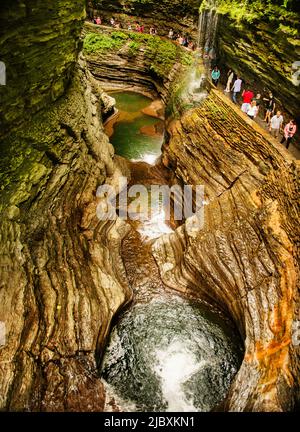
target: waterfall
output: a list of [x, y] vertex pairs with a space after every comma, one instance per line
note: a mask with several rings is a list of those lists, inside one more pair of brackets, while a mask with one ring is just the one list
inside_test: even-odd
[[218, 20], [218, 15], [216, 9], [217, 0], [206, 0], [205, 5], [205, 9], [202, 10], [199, 16], [198, 33], [198, 37], [197, 46], [207, 54], [212, 50], [214, 50], [215, 40], [217, 28]]

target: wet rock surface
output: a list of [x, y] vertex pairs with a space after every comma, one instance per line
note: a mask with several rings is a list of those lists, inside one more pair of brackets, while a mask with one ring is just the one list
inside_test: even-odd
[[212, 90], [209, 96], [198, 109], [188, 111], [180, 121], [174, 121], [169, 127], [170, 141], [164, 148], [164, 160], [186, 184], [204, 184], [206, 197], [204, 228], [199, 230], [191, 230], [187, 224], [177, 229], [175, 233], [163, 236], [153, 245], [153, 252], [160, 269], [161, 276], [166, 285], [182, 292], [196, 292], [211, 303], [215, 302], [232, 316], [245, 340], [246, 353], [241, 368], [234, 381], [224, 407], [231, 410], [278, 411], [292, 409], [299, 397], [299, 348], [293, 336], [293, 329], [299, 318], [299, 224], [299, 208], [296, 197], [299, 190], [299, 164], [288, 155], [284, 148], [264, 134], [262, 130], [246, 118], [241, 117], [240, 112], [217, 91]]
[[128, 229], [120, 222], [100, 222], [96, 215], [97, 202], [95, 195], [98, 186], [120, 174], [113, 160], [113, 149], [103, 131], [100, 100], [102, 95], [86, 68], [84, 61], [80, 59], [76, 68], [71, 85], [64, 97], [36, 115], [32, 121], [15, 130], [2, 144], [1, 177], [2, 182], [0, 235], [1, 239], [1, 261], [0, 320], [5, 326], [5, 342], [0, 349], [0, 405], [2, 410], [49, 411], [102, 411], [104, 404], [104, 391], [97, 368], [96, 351], [101, 353], [110, 328], [110, 322], [121, 306], [130, 300], [131, 296], [120, 254], [121, 241]]
[[298, 80], [296, 77], [296, 68], [292, 69], [294, 64], [300, 56], [300, 52], [299, 39], [289, 37], [282, 32], [278, 31], [279, 23], [255, 22], [251, 27], [251, 32], [247, 23], [237, 23], [222, 15], [219, 20], [217, 39], [218, 51], [220, 63], [232, 69], [243, 78], [246, 84], [256, 91], [262, 93], [266, 98], [270, 90], [276, 98], [277, 108], [282, 110], [286, 115], [285, 121], [289, 120], [286, 116], [299, 117], [299, 110], [300, 88]]
[[[140, 280], [132, 278], [137, 251], [131, 242], [131, 257], [126, 261], [123, 255], [126, 242], [130, 241], [129, 227], [120, 222], [100, 223], [96, 216], [95, 189], [106, 181], [114, 185], [121, 174], [113, 149], [103, 131], [100, 106], [111, 110], [112, 101], [105, 98], [87, 70], [82, 57], [74, 69], [79, 48], [78, 35], [83, 17], [83, 2], [56, 2], [49, 17], [39, 3], [34, 1], [33, 15], [20, 3], [15, 16], [6, 20], [4, 30], [10, 25], [5, 55], [15, 78], [1, 106], [6, 138], [1, 140], [1, 258], [0, 321], [5, 324], [5, 343], [0, 346], [0, 408], [4, 410], [69, 411], [98, 411], [104, 408], [104, 389], [100, 379], [98, 366], [113, 318], [132, 298], [131, 288], [138, 289]], [[181, 119], [170, 123], [163, 161], [185, 184], [204, 184], [206, 189], [205, 226], [200, 232], [186, 224], [155, 242], [152, 257], [150, 244], [144, 252], [149, 258], [148, 270], [160, 284], [206, 300], [232, 318], [245, 342], [245, 357], [222, 408], [234, 411], [291, 411], [299, 399], [299, 345], [293, 333], [299, 321], [299, 164], [277, 143], [266, 135], [218, 92], [212, 91], [200, 107], [187, 112]], [[167, 101], [177, 69], [157, 84], [148, 74], [149, 63], [143, 70], [142, 52], [128, 65], [125, 54], [116, 58], [115, 53], [105, 61], [88, 59], [90, 69], [96, 78], [128, 85], [154, 89]], [[22, 57], [9, 50], [14, 44], [21, 49]], [[48, 49], [47, 64], [40, 60]], [[18, 93], [19, 86], [28, 96]]]

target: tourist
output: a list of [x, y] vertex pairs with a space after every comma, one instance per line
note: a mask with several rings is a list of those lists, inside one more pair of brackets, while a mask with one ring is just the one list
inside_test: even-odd
[[288, 149], [291, 142], [296, 132], [297, 128], [295, 120], [292, 119], [285, 127], [284, 130], [284, 135], [281, 141], [281, 144], [285, 144], [287, 149]]
[[282, 129], [283, 117], [281, 114], [281, 111], [277, 111], [276, 115], [273, 116], [270, 121], [270, 125], [269, 130], [274, 137], [277, 138], [281, 129]]
[[264, 101], [266, 101], [266, 112], [264, 121], [268, 123], [266, 124], [269, 124], [271, 117], [271, 115], [273, 115], [275, 111], [276, 103], [275, 105], [275, 100], [272, 93], [270, 92], [268, 98], [263, 98]]
[[220, 77], [220, 71], [217, 66], [215, 66], [211, 74], [212, 80], [215, 86], [216, 86], [217, 88], [218, 84]]
[[102, 22], [100, 17], [97, 17], [96, 19], [96, 23], [97, 25], [101, 25]]
[[234, 103], [237, 103], [237, 96], [240, 91], [241, 91], [242, 81], [240, 77], [236, 77], [238, 78], [235, 80], [231, 90], [233, 91], [232, 99]]
[[140, 32], [140, 26], [139, 22], [136, 22], [136, 25], [135, 30], [138, 32]]
[[258, 111], [258, 107], [256, 105], [256, 101], [252, 101], [248, 109], [247, 113], [248, 117], [252, 119], [253, 121], [254, 119], [257, 115]]
[[204, 51], [204, 56], [202, 57], [207, 58], [208, 58], [209, 51], [209, 47], [207, 46], [205, 46]]
[[256, 98], [254, 98], [251, 100], [256, 102], [256, 105], [258, 109], [258, 113], [260, 108], [261, 102], [261, 94], [259, 93], [257, 93], [255, 97]]
[[247, 113], [250, 107], [252, 99], [254, 98], [254, 93], [250, 90], [247, 88], [243, 91], [242, 95], [243, 103], [241, 107], [241, 108], [243, 112]]
[[225, 92], [228, 93], [230, 92], [230, 88], [234, 77], [234, 72], [230, 69], [227, 74], [227, 78], [228, 76], [226, 87]]
[[150, 35], [154, 35], [155, 34], [154, 31], [154, 27], [151, 26], [149, 32]]
[[194, 51], [195, 49], [195, 45], [193, 41], [190, 41], [188, 47], [190, 50]]
[[128, 26], [128, 31], [131, 31], [132, 29], [132, 27], [130, 23]]
[[140, 33], [144, 33], [144, 27], [143, 23], [140, 27], [139, 31]]
[[174, 32], [172, 28], [169, 30], [168, 37], [168, 38], [172, 40], [174, 35]]
[[183, 44], [183, 38], [184, 37], [180, 36], [179, 37], [177, 40], [178, 44], [181, 45]]
[[93, 23], [96, 24], [97, 24], [97, 21], [95, 16], [93, 19]]
[[113, 16], [110, 20], [110, 23], [113, 28], [115, 24], [115, 20]]

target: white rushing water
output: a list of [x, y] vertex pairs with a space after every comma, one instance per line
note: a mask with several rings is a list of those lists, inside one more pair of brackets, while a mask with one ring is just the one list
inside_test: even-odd
[[218, 15], [216, 11], [217, 0], [206, 0], [206, 8], [201, 12], [199, 16], [198, 33], [198, 40], [197, 42], [198, 48], [204, 49], [208, 56], [215, 48], [215, 42], [218, 20]]
[[157, 375], [161, 378], [162, 394], [168, 405], [167, 412], [196, 412], [197, 410], [194, 404], [193, 395], [188, 396], [185, 392], [183, 385], [186, 382], [208, 362], [204, 360], [198, 361], [194, 353], [188, 348], [186, 343], [178, 340], [172, 343], [165, 349], [156, 351], [156, 356], [158, 360], [158, 364], [155, 368]]

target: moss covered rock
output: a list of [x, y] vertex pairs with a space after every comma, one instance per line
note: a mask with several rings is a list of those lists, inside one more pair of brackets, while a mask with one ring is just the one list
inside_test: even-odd
[[0, 45], [1, 61], [6, 64], [7, 86], [0, 86], [0, 94], [1, 100], [0, 111], [1, 133], [4, 133], [12, 127], [23, 122], [36, 112], [61, 96], [67, 87], [79, 50], [79, 36], [85, 15], [85, 7], [84, 0], [38, 0], [14, 2], [3, 0], [0, 6]]

